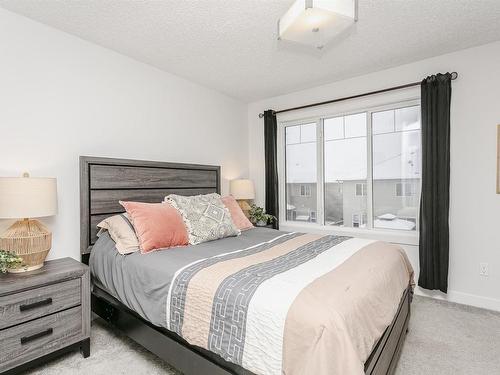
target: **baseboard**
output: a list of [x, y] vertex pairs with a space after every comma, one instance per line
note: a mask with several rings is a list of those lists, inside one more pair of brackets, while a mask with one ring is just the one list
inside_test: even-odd
[[488, 297], [481, 296], [460, 292], [449, 290], [447, 294], [437, 291], [430, 291], [423, 289], [419, 287], [415, 287], [415, 294], [423, 296], [456, 303], [467, 305], [500, 312], [500, 300]]

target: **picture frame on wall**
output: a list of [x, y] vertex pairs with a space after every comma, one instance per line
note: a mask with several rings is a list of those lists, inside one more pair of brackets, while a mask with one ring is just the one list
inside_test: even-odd
[[496, 190], [497, 194], [500, 194], [500, 124], [498, 125], [497, 126], [497, 186]]

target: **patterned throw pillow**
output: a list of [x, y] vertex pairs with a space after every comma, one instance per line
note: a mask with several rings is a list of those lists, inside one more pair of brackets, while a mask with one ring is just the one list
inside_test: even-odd
[[222, 202], [220, 195], [214, 193], [210, 194], [193, 196], [188, 197], [172, 194], [166, 197], [166, 201], [179, 210], [188, 230], [189, 244], [197, 244], [226, 237], [240, 235], [240, 231], [233, 222], [229, 211]]

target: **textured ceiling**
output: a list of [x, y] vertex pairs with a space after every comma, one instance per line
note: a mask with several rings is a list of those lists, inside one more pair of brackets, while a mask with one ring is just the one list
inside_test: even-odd
[[293, 1], [289, 0], [167, 0], [159, 1], [119, 0], [0, 0], [0, 6], [139, 60], [245, 101], [250, 101], [306, 88], [489, 42], [500, 40], [500, 0], [359, 0], [359, 21], [349, 32], [331, 43], [321, 56], [284, 45], [276, 40], [277, 21]]

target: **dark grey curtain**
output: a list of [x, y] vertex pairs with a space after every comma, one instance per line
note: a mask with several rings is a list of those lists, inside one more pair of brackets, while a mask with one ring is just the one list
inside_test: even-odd
[[273, 110], [268, 110], [264, 112], [264, 131], [265, 153], [265, 208], [267, 213], [275, 216], [277, 219], [274, 224], [275, 229], [279, 229], [278, 182], [277, 153], [277, 124], [276, 115]]
[[449, 195], [450, 173], [450, 113], [451, 91], [451, 73], [432, 75], [421, 82], [422, 146], [422, 188], [420, 210], [420, 235], [419, 248], [420, 271], [418, 285], [426, 289], [438, 289], [446, 294], [448, 285], [449, 243]]

